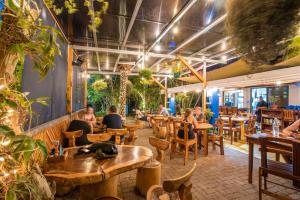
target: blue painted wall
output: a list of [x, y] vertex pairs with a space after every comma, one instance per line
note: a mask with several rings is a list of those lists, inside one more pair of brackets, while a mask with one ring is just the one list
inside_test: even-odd
[[214, 113], [212, 119], [211, 117], [210, 123], [213, 124], [215, 123], [215, 117], [216, 119], [219, 115], [219, 91], [214, 91], [216, 92], [213, 92], [211, 97], [210, 98], [210, 103], [211, 101], [210, 108], [213, 113]]
[[[37, 72], [33, 70], [31, 61], [27, 56], [25, 60], [22, 81], [22, 88], [23, 92], [30, 92], [29, 97], [30, 99], [34, 99], [40, 97], [48, 97], [48, 106], [43, 106], [39, 104], [34, 104], [33, 107], [34, 114], [32, 127], [60, 117], [66, 114], [66, 97], [67, 63], [67, 43], [64, 41], [60, 42], [61, 51], [62, 55], [56, 57], [55, 62], [55, 69], [50, 71], [46, 77], [41, 81]], [[55, 26], [55, 23], [47, 9], [41, 2], [42, 1], [37, 1], [40, 6], [41, 10], [41, 15], [43, 19], [45, 24], [51, 26]]]
[[170, 99], [169, 97], [169, 106], [170, 110], [173, 115], [174, 117], [176, 113], [175, 107], [176, 107], [175, 97], [171, 97]]

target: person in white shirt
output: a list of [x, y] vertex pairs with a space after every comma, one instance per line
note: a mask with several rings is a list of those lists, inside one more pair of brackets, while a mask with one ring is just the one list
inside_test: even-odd
[[169, 116], [169, 114], [168, 110], [164, 107], [162, 103], [160, 104], [159, 105], [159, 110], [158, 114], [161, 115], [165, 116]]

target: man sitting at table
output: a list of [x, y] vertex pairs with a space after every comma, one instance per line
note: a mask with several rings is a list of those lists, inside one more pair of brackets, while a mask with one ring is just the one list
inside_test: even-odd
[[300, 119], [299, 119], [292, 124], [284, 129], [282, 133], [283, 135], [293, 137], [297, 139], [300, 139], [300, 131], [299, 133], [300, 127]]
[[257, 122], [260, 123], [261, 123], [261, 110], [264, 108], [268, 108], [268, 103], [265, 101], [264, 100], [262, 96], [260, 96], [259, 99], [259, 101], [256, 106], [257, 107], [256, 109], [256, 113], [255, 113], [257, 116]]
[[158, 114], [161, 115], [165, 116], [169, 116], [169, 112], [168, 111], [161, 102], [159, 105], [159, 110]]
[[117, 129], [122, 129], [122, 116], [117, 113], [117, 109], [116, 106], [112, 105], [109, 109], [109, 114], [105, 115], [102, 122], [101, 128], [103, 128], [105, 126], [106, 128]]
[[195, 111], [194, 116], [196, 120], [196, 121], [201, 122], [205, 121], [204, 120], [204, 119], [201, 107], [197, 106], [196, 106], [194, 110]]

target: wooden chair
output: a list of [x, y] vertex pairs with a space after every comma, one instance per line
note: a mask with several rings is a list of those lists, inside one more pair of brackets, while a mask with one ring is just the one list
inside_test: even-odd
[[163, 116], [156, 116], [154, 117], [153, 118], [152, 126], [153, 128], [153, 132], [155, 136], [159, 138], [163, 138], [163, 139], [167, 137], [167, 126], [168, 118]]
[[228, 124], [225, 124], [223, 119], [222, 121], [221, 119], [221, 125], [224, 133], [228, 135], [230, 137], [230, 141], [232, 145], [233, 144], [233, 140], [236, 139], [237, 139], [241, 136], [239, 136], [240, 130], [240, 128], [235, 126], [232, 120], [232, 116], [228, 116], [229, 120], [228, 119]]
[[100, 134], [87, 134], [87, 138], [89, 142], [93, 143], [106, 142], [110, 140], [112, 136], [111, 134], [107, 133], [104, 133]]
[[[271, 196], [278, 199], [284, 200], [291, 199], [281, 194], [271, 192], [267, 188], [267, 182], [272, 183], [286, 188], [293, 189], [293, 188], [286, 185], [281, 185], [277, 182], [275, 183], [271, 181], [267, 178], [269, 174], [294, 181], [294, 185], [298, 187], [300, 186], [300, 169], [299, 165], [300, 159], [300, 143], [299, 141], [281, 138], [267, 137], [260, 139], [261, 147], [261, 167], [259, 167], [259, 200], [262, 200], [262, 194], [267, 194], [265, 195]], [[267, 153], [270, 152], [275, 153], [279, 153], [284, 156], [293, 158], [291, 164], [287, 163], [283, 163], [278, 161], [268, 160]], [[262, 189], [262, 187], [264, 181], [264, 185]]]
[[151, 145], [156, 148], [157, 151], [157, 155], [156, 160], [161, 161], [163, 161], [165, 157], [165, 152], [169, 147], [169, 141], [157, 138], [155, 137], [151, 136], [150, 135], [149, 140], [150, 145]]
[[233, 113], [232, 107], [228, 107], [226, 108], [227, 110], [227, 115], [232, 115]]
[[216, 148], [216, 146], [219, 146], [220, 150], [220, 154], [223, 155], [224, 155], [224, 149], [223, 134], [223, 130], [222, 121], [219, 117], [217, 120], [216, 118], [216, 123], [214, 124], [213, 133], [213, 134], [208, 136], [208, 141], [211, 142], [212, 142], [214, 151]]
[[196, 135], [194, 139], [188, 139], [188, 133], [189, 129], [188, 127], [190, 123], [185, 122], [181, 123], [185, 126], [182, 127], [181, 125], [179, 128], [180, 129], [184, 131], [184, 139], [179, 138], [177, 134], [178, 133], [178, 129], [177, 125], [174, 123], [175, 138], [172, 139], [171, 144], [171, 148], [170, 159], [172, 159], [173, 155], [174, 154], [176, 153], [177, 145], [178, 143], [180, 146], [184, 146], [185, 151], [184, 160], [184, 164], [185, 166], [187, 159], [188, 161], [189, 148], [192, 146], [194, 146], [194, 159], [195, 161], [198, 157], [197, 140], [197, 139]]
[[110, 135], [115, 137], [115, 144], [119, 145], [123, 144], [123, 140], [122, 142], [121, 137], [126, 135], [128, 132], [128, 130], [126, 129], [115, 129], [107, 128], [107, 133], [110, 134]]
[[285, 127], [287, 123], [287, 127], [288, 126], [295, 121], [294, 111], [292, 110], [283, 110], [283, 122], [285, 125]]
[[219, 114], [222, 115], [227, 115], [227, 113], [226, 106], [220, 106], [219, 109]]
[[69, 147], [74, 147], [77, 145], [75, 144], [76, 138], [77, 138], [81, 137], [83, 134], [83, 130], [79, 130], [75, 131], [69, 131], [71, 132], [65, 131], [63, 132], [64, 138], [65, 136], [68, 140], [68, 143]]
[[238, 108], [236, 107], [231, 107], [232, 113], [234, 115], [238, 115]]
[[254, 116], [250, 116], [248, 123], [248, 125], [244, 128], [246, 129], [246, 133], [247, 135], [252, 134], [256, 134], [256, 116], [252, 115]]
[[174, 200], [192, 200], [192, 194], [191, 190], [192, 188], [192, 184], [190, 181], [190, 177], [191, 179], [192, 175], [196, 168], [196, 162], [193, 167], [188, 173], [181, 177], [174, 179], [165, 180], [162, 186], [158, 185], [151, 186], [147, 193], [147, 200], [155, 200], [160, 199], [165, 200], [163, 199]]

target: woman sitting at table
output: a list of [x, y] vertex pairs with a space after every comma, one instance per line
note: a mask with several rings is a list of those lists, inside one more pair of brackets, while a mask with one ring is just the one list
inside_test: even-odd
[[[194, 133], [193, 128], [198, 126], [198, 124], [196, 120], [193, 115], [193, 113], [191, 109], [186, 109], [185, 114], [183, 121], [183, 122], [187, 122], [190, 123], [188, 127], [189, 131], [188, 129], [188, 139], [193, 139], [195, 138], [195, 134]], [[181, 128], [178, 132], [178, 137], [182, 139], [184, 139], [184, 131], [182, 126]]]
[[139, 120], [144, 121], [148, 121], [149, 120], [147, 116], [143, 114], [139, 108], [136, 108], [135, 113], [136, 111], [136, 118]]
[[284, 129], [282, 133], [284, 136], [288, 136], [293, 137], [297, 139], [300, 139], [300, 119], [299, 119], [292, 124]]
[[88, 122], [91, 126], [92, 127], [98, 126], [97, 125], [96, 118], [94, 114], [94, 110], [92, 106], [93, 105], [88, 104], [85, 112], [82, 117], [82, 120]]

